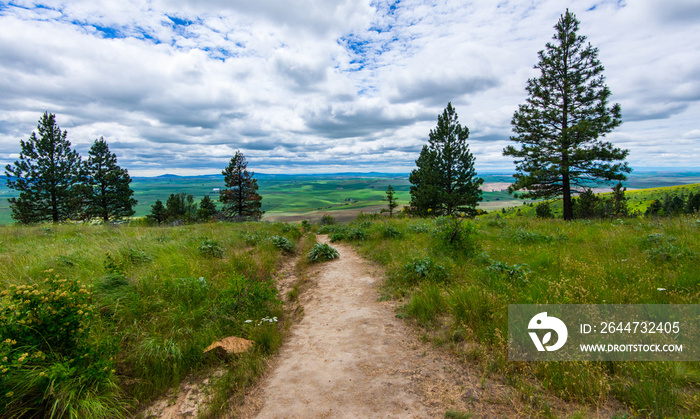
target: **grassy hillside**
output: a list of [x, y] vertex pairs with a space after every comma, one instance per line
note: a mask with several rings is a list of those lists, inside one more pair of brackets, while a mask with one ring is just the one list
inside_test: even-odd
[[239, 388], [262, 371], [265, 357], [274, 352], [280, 340], [276, 325], [272, 322], [257, 326], [261, 319], [281, 317], [281, 307], [274, 284], [274, 275], [280, 261], [289, 255], [274, 244], [272, 236], [286, 237], [292, 247], [302, 235], [297, 227], [278, 224], [208, 224], [166, 228], [89, 226], [67, 225], [24, 227], [0, 227], [0, 288], [3, 292], [0, 307], [0, 388], [0, 417], [9, 417], [28, 408], [30, 413], [56, 409], [71, 417], [121, 417], [130, 408], [161, 394], [191, 372], [226, 365], [219, 360], [205, 357], [202, 350], [213, 342], [232, 335], [255, 340], [257, 345], [252, 352], [228, 364], [223, 379], [233, 383], [229, 390]]
[[[627, 200], [627, 204], [630, 214], [644, 214], [649, 204], [654, 200], [662, 200], [666, 195], [675, 196], [682, 196], [686, 197], [691, 193], [696, 194], [700, 193], [700, 183], [670, 186], [636, 190], [629, 190], [624, 193]], [[493, 217], [497, 214], [502, 217], [512, 217], [521, 215], [526, 216], [534, 216], [534, 208], [528, 205], [524, 205], [521, 201], [518, 205], [508, 208], [503, 212], [499, 211], [493, 212], [489, 217]], [[561, 218], [563, 212], [561, 198], [550, 202], [550, 206], [555, 217]], [[612, 193], [601, 193], [597, 195], [601, 198], [609, 199]]]
[[549, 416], [551, 404], [550, 395], [582, 403], [597, 405], [621, 403], [635, 415], [658, 417], [693, 417], [700, 413], [700, 362], [511, 362], [507, 360], [507, 326], [508, 304], [699, 304], [700, 297], [700, 221], [691, 218], [591, 221], [538, 220], [530, 217], [514, 217], [510, 219], [485, 219], [463, 222], [462, 239], [451, 244], [444, 238], [452, 236], [444, 221], [427, 219], [360, 220], [346, 227], [325, 227], [332, 239], [352, 242], [365, 256], [385, 266], [388, 277], [384, 290], [385, 298], [395, 298], [403, 303], [398, 315], [413, 319], [424, 329], [426, 339], [451, 349], [462, 359], [478, 366], [485, 376], [503, 377], [531, 407], [533, 415]]

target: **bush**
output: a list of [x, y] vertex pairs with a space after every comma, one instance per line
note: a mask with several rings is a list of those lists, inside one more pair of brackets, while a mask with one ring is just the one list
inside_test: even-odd
[[540, 202], [535, 208], [535, 210], [537, 217], [544, 218], [551, 218], [554, 216], [553, 215], [549, 202]]
[[410, 226], [409, 229], [411, 232], [419, 234], [424, 233], [429, 233], [430, 231], [430, 226], [425, 223], [415, 223]]
[[323, 244], [317, 243], [307, 255], [307, 260], [313, 263], [326, 261], [334, 259], [339, 258], [339, 254], [337, 250], [327, 244]]
[[509, 265], [503, 262], [495, 260], [487, 269], [488, 271], [504, 277], [512, 281], [528, 282], [528, 278], [532, 271], [528, 264], [521, 264]]
[[264, 234], [255, 232], [254, 233], [244, 232], [241, 235], [247, 246], [255, 246], [267, 240], [268, 236]]
[[382, 231], [382, 236], [386, 238], [400, 238], [402, 235], [401, 231], [400, 231], [394, 227], [390, 226], [386, 226]]
[[422, 259], [415, 259], [403, 267], [404, 279], [410, 284], [415, 284], [425, 280], [437, 282], [445, 282], [450, 278], [444, 266], [438, 264], [432, 261], [430, 257], [426, 257]]
[[46, 279], [43, 285], [12, 285], [4, 292], [0, 313], [0, 417], [35, 416], [51, 410], [56, 416], [83, 417], [123, 417], [125, 413], [124, 407], [115, 401], [114, 366], [113, 357], [117, 346], [109, 340], [95, 341], [91, 336], [91, 324], [97, 317], [92, 301], [90, 289], [74, 280], [62, 279], [57, 275]]
[[334, 225], [335, 223], [335, 219], [330, 215], [327, 214], [321, 217], [320, 224], [323, 225]]
[[362, 241], [366, 240], [368, 236], [366, 232], [363, 230], [359, 228], [349, 230], [345, 235], [346, 240], [355, 241]]
[[138, 251], [132, 248], [128, 248], [128, 258], [133, 264], [137, 265], [152, 262], [152, 258], [147, 254], [143, 251]]
[[289, 224], [285, 223], [282, 228], [282, 232], [284, 233], [293, 240], [298, 240], [303, 234], [298, 225], [294, 224]]
[[198, 249], [201, 254], [208, 257], [221, 258], [223, 257], [224, 253], [223, 249], [217, 241], [211, 240], [205, 240], [201, 246]]
[[282, 236], [275, 235], [270, 238], [271, 241], [275, 247], [283, 251], [288, 253], [293, 251], [294, 247], [293, 243], [288, 239]]
[[332, 232], [329, 237], [331, 242], [334, 243], [344, 240], [345, 240], [345, 233], [341, 231], [335, 231], [337, 232]]
[[451, 250], [462, 251], [472, 251], [475, 249], [474, 236], [476, 232], [476, 225], [472, 222], [456, 217], [449, 216], [435, 218], [435, 229], [433, 233], [434, 237], [438, 240], [440, 246], [445, 246]]
[[348, 229], [347, 227], [335, 225], [324, 225], [318, 229], [318, 234], [324, 234], [341, 233], [345, 233]]

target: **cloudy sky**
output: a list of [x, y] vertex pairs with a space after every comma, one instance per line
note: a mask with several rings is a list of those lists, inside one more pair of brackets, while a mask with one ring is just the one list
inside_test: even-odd
[[454, 104], [462, 124], [470, 128], [470, 145], [480, 171], [513, 170], [511, 159], [501, 155], [508, 142], [512, 113], [525, 99], [526, 79], [536, 76], [537, 53], [551, 40], [556, 22], [568, 5], [581, 22], [580, 31], [599, 50], [613, 101], [622, 105], [624, 123], [607, 138], [618, 146], [629, 149], [631, 167], [700, 167], [700, 2], [696, 0], [559, 1], [431, 0], [386, 1], [352, 0], [21, 0], [0, 2], [0, 162], [3, 166], [17, 159], [20, 139], [28, 139], [43, 112], [56, 113], [58, 123], [83, 156], [95, 139], [103, 135], [123, 166], [133, 175], [219, 173], [238, 148], [249, 158], [251, 170], [270, 173], [300, 173], [354, 171], [409, 172], [446, 102]]

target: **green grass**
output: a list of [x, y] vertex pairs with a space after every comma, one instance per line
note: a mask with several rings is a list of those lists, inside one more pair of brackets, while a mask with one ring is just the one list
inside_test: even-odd
[[[599, 220], [589, 221], [540, 220], [524, 216], [505, 219], [482, 218], [475, 221], [475, 232], [466, 239], [472, 242], [456, 249], [441, 239], [441, 224], [429, 219], [358, 220], [347, 228], [362, 228], [367, 235], [364, 241], [351, 241], [362, 254], [386, 267], [387, 277], [382, 293], [403, 300], [402, 315], [415, 319], [439, 343], [449, 342], [463, 359], [473, 359], [486, 373], [504, 377], [529, 400], [541, 400], [533, 405], [534, 413], [549, 411], [546, 395], [554, 395], [564, 400], [596, 406], [614, 398], [625, 404], [630, 412], [651, 417], [692, 416], [700, 412], [700, 362], [545, 362], [531, 363], [507, 361], [507, 304], [697, 304], [700, 300], [700, 223], [696, 218]], [[447, 277], [436, 281], [427, 266], [443, 266]], [[390, 227], [399, 231], [401, 239], [388, 238], [382, 233]], [[480, 351], [472, 351], [476, 342]]]
[[[94, 308], [95, 315], [79, 326], [89, 332], [85, 339], [95, 347], [114, 348], [92, 355], [115, 370], [104, 379], [115, 386], [108, 391], [92, 389], [89, 384], [77, 385], [81, 377], [71, 373], [62, 375], [54, 392], [43, 392], [39, 382], [35, 399], [43, 402], [30, 406], [32, 411], [44, 411], [54, 404], [67, 414], [74, 410], [95, 417], [120, 417], [126, 405], [131, 408], [162, 394], [188, 374], [221, 365], [232, 371], [228, 379], [235, 381], [240, 374], [260, 374], [262, 361], [245, 358], [222, 361], [205, 357], [202, 350], [213, 342], [228, 336], [239, 336], [256, 340], [255, 357], [264, 358], [276, 352], [281, 336], [275, 324], [255, 326], [261, 318], [282, 317], [281, 305], [274, 283], [274, 273], [282, 260], [302, 236], [299, 228], [281, 223], [220, 224], [169, 227], [51, 225], [27, 227], [0, 227], [0, 291], [14, 285], [43, 286], [46, 277], [65, 278], [85, 284], [92, 290], [89, 306]], [[17, 371], [12, 382], [0, 375], [0, 393], [5, 395], [20, 383], [34, 382], [32, 376], [40, 371], [55, 373], [50, 361]], [[23, 401], [9, 396], [0, 407], [8, 412], [26, 408]], [[17, 317], [2, 318], [3, 326]], [[13, 360], [12, 347], [3, 347]], [[9, 304], [7, 297], [2, 297], [2, 308]], [[248, 240], [251, 235], [258, 237], [254, 244]], [[48, 360], [59, 359], [50, 354]]]

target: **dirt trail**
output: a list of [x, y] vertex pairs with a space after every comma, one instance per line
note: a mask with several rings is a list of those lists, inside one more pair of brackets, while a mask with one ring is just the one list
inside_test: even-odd
[[[235, 413], [237, 417], [277, 418], [442, 417], [447, 409], [463, 410], [489, 417], [516, 416], [517, 412], [509, 399], [510, 392], [504, 387], [480, 381], [474, 374], [463, 370], [417, 338], [416, 333], [395, 316], [395, 302], [379, 302], [376, 286], [382, 278], [376, 267], [363, 260], [350, 246], [333, 243], [340, 254], [339, 259], [319, 265], [310, 275], [315, 284], [299, 298], [305, 312], [303, 319], [294, 326], [268, 376], [246, 399], [245, 404]], [[326, 242], [327, 238], [320, 236], [319, 241]]]

